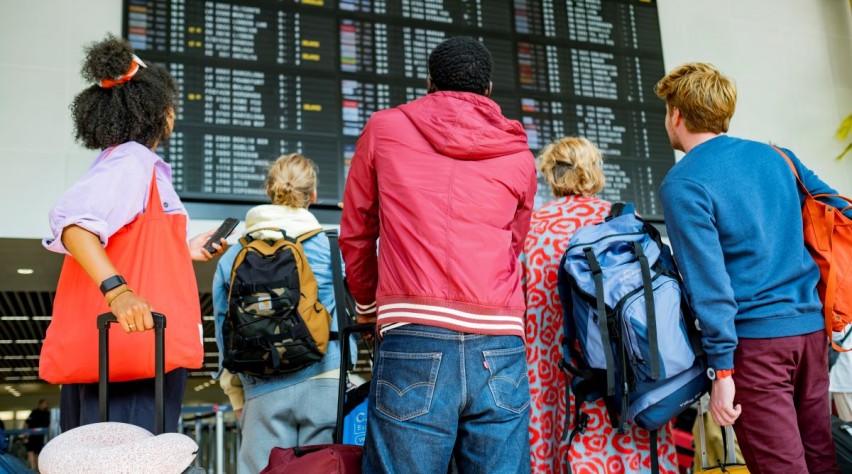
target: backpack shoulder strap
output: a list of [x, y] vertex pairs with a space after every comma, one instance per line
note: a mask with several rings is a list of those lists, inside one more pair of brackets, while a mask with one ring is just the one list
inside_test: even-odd
[[787, 154], [783, 150], [776, 146], [772, 145], [772, 148], [776, 150], [784, 159], [792, 171], [797, 181], [800, 188], [806, 196], [811, 196], [809, 191], [802, 181], [794, 164]]
[[338, 240], [338, 234], [336, 230], [326, 230], [325, 232], [328, 237], [330, 245], [332, 276], [335, 300], [335, 314], [337, 318], [338, 326], [337, 335], [343, 334], [343, 330], [349, 325], [349, 318], [346, 317], [346, 293], [342, 268], [342, 260]]
[[610, 212], [608, 216], [605, 219], [606, 222], [610, 221], [611, 219], [619, 217], [623, 215], [635, 213], [635, 208], [633, 204], [628, 202], [616, 202], [611, 205]]
[[648, 258], [645, 254], [640, 242], [632, 241], [633, 252], [639, 262], [642, 276], [646, 311], [648, 336], [649, 342], [650, 374], [651, 380], [658, 380], [660, 377], [660, 371], [659, 350], [657, 334], [656, 309], [653, 292], [653, 285]]
[[300, 235], [301, 236], [296, 237], [295, 242], [300, 244], [314, 236], [318, 234], [323, 232], [322, 228], [318, 229], [316, 229], [305, 233]]
[[603, 271], [591, 247], [583, 248], [583, 250], [593, 276], [596, 292], [596, 298], [598, 317], [598, 325], [607, 369], [606, 384], [606, 395], [610, 396], [614, 394], [615, 384], [615, 365], [613, 355], [610, 349], [610, 337], [608, 327], [608, 320], [605, 303], [603, 276]]

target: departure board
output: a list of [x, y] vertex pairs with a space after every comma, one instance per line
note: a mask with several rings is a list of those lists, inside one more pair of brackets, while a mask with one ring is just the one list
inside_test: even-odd
[[[601, 197], [611, 201], [632, 201], [647, 218], [662, 217], [658, 186], [675, 161], [664, 127], [665, 106], [654, 94], [653, 86], [664, 73], [657, 4], [651, 0], [124, 0], [124, 33], [142, 60], [165, 65], [176, 79], [180, 92], [174, 135], [159, 151], [172, 166], [175, 186], [183, 200], [209, 202], [261, 202], [265, 200], [264, 184], [269, 162], [281, 154], [300, 151], [319, 165], [319, 203], [337, 203], [342, 197], [347, 171], [360, 133], [372, 112], [406, 103], [426, 94], [427, 58], [432, 49], [447, 37], [466, 35], [478, 38], [490, 49], [494, 60], [493, 97], [507, 116], [522, 122], [534, 154], [552, 140], [571, 135], [586, 136], [603, 150], [607, 183]], [[552, 198], [549, 188], [540, 182], [537, 206]]]

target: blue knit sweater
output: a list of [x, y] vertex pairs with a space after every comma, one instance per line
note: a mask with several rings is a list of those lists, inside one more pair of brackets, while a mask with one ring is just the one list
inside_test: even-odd
[[[766, 144], [720, 135], [695, 147], [669, 172], [662, 184], [661, 193], [668, 232], [685, 285], [688, 298], [701, 324], [703, 344], [708, 354], [710, 366], [719, 369], [733, 369], [733, 354], [739, 338], [774, 338], [807, 334], [824, 328], [821, 303], [816, 290], [820, 272], [804, 246], [801, 212], [803, 200], [789, 166], [777, 152]], [[809, 170], [788, 150], [784, 150], [794, 163], [804, 184], [812, 194], [837, 193]]]

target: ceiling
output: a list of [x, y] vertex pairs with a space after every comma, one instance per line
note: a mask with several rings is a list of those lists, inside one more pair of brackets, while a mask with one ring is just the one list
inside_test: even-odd
[[[58, 388], [38, 380], [38, 360], [42, 341], [52, 313], [52, 303], [63, 259], [61, 255], [45, 250], [38, 239], [5, 239], [0, 239], [0, 411], [32, 408], [39, 398], [46, 398], [54, 404], [58, 404]], [[214, 338], [211, 293], [212, 276], [216, 265], [216, 260], [204, 263], [194, 262], [198, 282], [205, 337], [204, 348], [204, 368], [190, 372], [190, 379], [187, 389], [187, 403], [223, 403], [227, 400], [214, 382], [210, 383], [211, 373], [216, 371], [218, 354]], [[18, 269], [31, 269], [32, 274], [19, 274]]]

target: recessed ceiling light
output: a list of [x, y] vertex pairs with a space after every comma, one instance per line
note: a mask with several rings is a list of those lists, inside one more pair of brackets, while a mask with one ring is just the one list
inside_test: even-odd
[[34, 270], [30, 268], [18, 268], [17, 271], [18, 274], [25, 275], [29, 275], [34, 273]]

